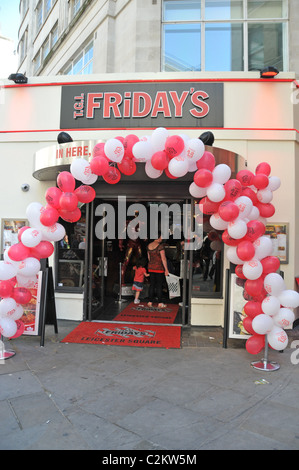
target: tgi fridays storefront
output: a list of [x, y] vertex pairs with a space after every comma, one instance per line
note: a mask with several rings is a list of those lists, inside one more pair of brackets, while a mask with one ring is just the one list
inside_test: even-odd
[[[299, 220], [297, 216], [299, 200], [297, 188], [298, 170], [298, 94], [293, 74], [280, 74], [278, 79], [262, 80], [257, 72], [246, 74], [164, 74], [119, 76], [115, 75], [93, 76], [74, 82], [71, 77], [41, 77], [29, 79], [28, 85], [12, 85], [7, 81], [1, 89], [1, 146], [2, 166], [0, 211], [2, 223], [8, 219], [26, 219], [26, 208], [32, 201], [46, 204], [45, 195], [47, 188], [55, 186], [57, 175], [78, 159], [92, 160], [95, 145], [117, 137], [121, 139], [133, 134], [142, 142], [148, 142], [157, 128], [167, 129], [169, 136], [179, 135], [185, 139], [195, 139], [207, 132], [213, 132], [215, 142], [204, 149], [214, 155], [216, 164], [224, 163], [230, 167], [232, 179], [240, 169], [247, 168], [253, 172], [258, 164], [265, 161], [271, 165], [271, 174], [281, 178], [281, 187], [274, 195], [275, 214], [267, 220], [269, 232], [280, 258], [285, 280], [290, 289], [296, 289], [295, 278], [299, 274], [298, 239]], [[180, 305], [177, 322], [182, 324], [224, 326], [225, 308], [238, 309], [238, 292], [230, 293], [235, 302], [228, 306], [228, 284], [232, 273], [220, 232], [209, 224], [209, 219], [198, 210], [198, 197], [190, 189], [196, 167], [192, 168], [182, 177], [172, 178], [166, 173], [151, 173], [142, 159], [136, 162], [136, 171], [130, 175], [122, 173], [118, 184], [101, 176], [92, 183], [97, 197], [89, 204], [81, 205], [82, 218], [74, 223], [63, 221], [66, 231], [65, 238], [55, 244], [55, 251], [48, 263], [53, 267], [57, 318], [62, 319], [112, 321], [129, 299], [133, 299], [133, 267], [139, 257], [146, 257], [146, 248], [150, 238], [154, 238], [152, 228], [162, 225], [166, 227], [163, 234], [169, 271], [173, 274], [173, 286], [163, 285], [164, 303]], [[63, 131], [71, 136], [72, 142], [57, 144], [57, 136]], [[146, 300], [149, 286], [145, 283], [140, 299]], [[138, 237], [130, 237], [130, 230], [133, 226], [139, 230]], [[2, 232], [2, 254], [6, 247]], [[116, 161], [111, 166], [118, 168]]]

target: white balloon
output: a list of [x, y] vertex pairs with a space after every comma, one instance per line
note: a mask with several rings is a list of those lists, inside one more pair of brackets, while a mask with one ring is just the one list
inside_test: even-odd
[[163, 171], [155, 169], [152, 165], [150, 160], [146, 162], [145, 167], [145, 171], [147, 175], [148, 176], [153, 179], [155, 179], [161, 176], [163, 172]]
[[266, 275], [264, 279], [264, 287], [267, 292], [268, 293], [274, 296], [278, 296], [283, 291], [287, 288], [284, 281], [282, 277], [277, 273], [271, 273], [267, 275]]
[[287, 347], [288, 343], [288, 337], [286, 333], [283, 329], [279, 327], [274, 325], [271, 331], [268, 335], [268, 340], [269, 344], [273, 349], [278, 350], [283, 350]]
[[146, 162], [150, 160], [154, 152], [151, 142], [145, 141], [140, 141], [136, 143], [135, 143], [132, 149], [132, 152], [136, 160], [140, 162]]
[[17, 305], [16, 301], [12, 298], [8, 297], [1, 300], [0, 305], [0, 317], [9, 317], [15, 313], [17, 306]]
[[84, 184], [86, 185], [90, 185], [94, 184], [97, 180], [98, 179], [98, 175], [94, 174], [91, 171], [90, 174], [85, 177], [82, 177], [80, 181]]
[[264, 314], [271, 316], [277, 315], [277, 314], [279, 311], [280, 307], [280, 303], [277, 297], [271, 295], [266, 297], [265, 298], [262, 302], [261, 307]]
[[42, 232], [43, 240], [56, 242], [61, 240], [64, 238], [65, 234], [65, 228], [59, 223], [57, 223], [52, 226], [48, 227], [43, 227]]
[[180, 156], [175, 157], [171, 159], [168, 165], [168, 169], [171, 175], [177, 177], [181, 177], [185, 175], [188, 171], [189, 167], [188, 160], [179, 155]]
[[206, 196], [206, 188], [202, 188], [196, 185], [195, 182], [192, 182], [189, 187], [189, 191], [192, 197], [197, 198], [201, 198], [205, 196]]
[[41, 225], [40, 220], [41, 213], [43, 209], [43, 205], [37, 202], [32, 202], [27, 206], [26, 213], [27, 218], [32, 226], [38, 228], [42, 227], [42, 223]]
[[253, 202], [252, 201], [249, 197], [245, 196], [240, 196], [234, 200], [234, 202], [239, 208], [239, 217], [242, 218], [247, 218], [251, 211], [253, 206]]
[[280, 327], [284, 329], [292, 327], [294, 320], [295, 322], [295, 317], [294, 313], [291, 309], [285, 308], [280, 308], [277, 314], [273, 317], [274, 323], [275, 325]]
[[231, 175], [231, 170], [229, 166], [225, 164], [220, 164], [216, 166], [212, 172], [213, 176], [213, 182], [219, 183], [222, 184], [226, 183], [229, 179]]
[[279, 177], [275, 176], [270, 176], [268, 185], [266, 189], [273, 191], [277, 190], [280, 186], [281, 185], [281, 181]]
[[15, 321], [19, 320], [23, 315], [24, 311], [22, 305], [17, 304], [16, 308], [14, 312], [9, 318], [10, 318]]
[[273, 198], [273, 194], [271, 190], [267, 188], [260, 190], [257, 191], [257, 198], [260, 202], [265, 203], [269, 203], [271, 202]]
[[229, 222], [227, 230], [228, 230], [228, 234], [233, 238], [236, 239], [240, 239], [244, 237], [246, 235], [247, 231], [247, 223], [242, 219], [237, 218], [233, 222]]
[[161, 151], [165, 150], [165, 145], [166, 141], [169, 136], [169, 134], [168, 130], [162, 127], [159, 127], [154, 130], [151, 136], [151, 143], [154, 152]]
[[270, 333], [273, 327], [274, 323], [272, 317], [269, 316], [264, 314], [260, 314], [253, 318], [252, 323], [252, 327], [254, 331], [258, 334], [262, 335]]
[[253, 244], [255, 248], [255, 258], [260, 259], [264, 258], [271, 255], [273, 251], [273, 246], [272, 242], [270, 238], [266, 236], [262, 236], [253, 242]]
[[0, 334], [1, 334], [5, 337], [10, 338], [16, 334], [17, 330], [17, 325], [15, 321], [10, 318], [1, 318], [0, 321]]
[[239, 258], [236, 251], [237, 247], [233, 246], [229, 246], [226, 253], [227, 259], [232, 263], [238, 265], [238, 264], [242, 264], [245, 262]]
[[253, 206], [248, 216], [248, 219], [251, 220], [257, 220], [259, 218], [260, 214], [260, 213], [259, 209], [255, 206], [253, 204]]
[[16, 264], [13, 264], [6, 261], [0, 261], [0, 280], [7, 280], [11, 279], [16, 276], [17, 272], [17, 268], [18, 269]]
[[219, 202], [223, 200], [226, 194], [225, 191], [224, 187], [222, 184], [215, 182], [214, 182], [206, 188], [207, 190], [207, 195], [210, 200], [211, 201], [215, 202]]
[[40, 262], [37, 258], [29, 257], [25, 259], [25, 260], [20, 262], [18, 274], [25, 276], [31, 277], [35, 275], [39, 272], [41, 268]]
[[219, 213], [215, 213], [211, 215], [209, 222], [211, 226], [217, 230], [225, 230], [228, 226], [228, 222], [223, 220], [220, 216]]
[[112, 139], [108, 139], [104, 146], [104, 152], [107, 157], [112, 161], [117, 162], [121, 162], [124, 155], [124, 147], [121, 141], [115, 138], [110, 138]]
[[278, 298], [282, 306], [290, 308], [295, 308], [299, 307], [299, 293], [293, 290], [283, 290], [278, 296]]
[[205, 149], [204, 143], [199, 139], [195, 138], [191, 138], [188, 142], [186, 146], [186, 157], [189, 162], [191, 161], [195, 162], [199, 160], [203, 156]]
[[192, 160], [190, 160], [188, 166], [188, 172], [193, 172], [197, 171], [198, 167], [197, 169], [197, 165], [195, 161], [194, 163]]
[[21, 236], [21, 242], [26, 246], [30, 248], [36, 246], [41, 242], [42, 238], [42, 232], [39, 230], [35, 228], [29, 228], [24, 231]]
[[259, 278], [261, 275], [263, 271], [263, 267], [260, 261], [256, 259], [251, 259], [253, 260], [247, 261], [243, 264], [243, 273], [246, 278], [251, 280], [255, 280]]
[[90, 165], [86, 160], [82, 158], [78, 158], [71, 163], [70, 170], [71, 173], [74, 178], [80, 181], [81, 181], [82, 177], [83, 179], [87, 177], [91, 174]]
[[18, 287], [25, 287], [29, 289], [36, 287], [37, 285], [38, 278], [37, 275], [29, 276], [22, 276], [22, 275], [17, 273], [17, 277], [16, 275]]

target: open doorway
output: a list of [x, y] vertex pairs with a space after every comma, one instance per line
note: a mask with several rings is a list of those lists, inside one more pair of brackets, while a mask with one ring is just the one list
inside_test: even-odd
[[92, 321], [132, 321], [130, 306], [134, 305], [134, 292], [132, 288], [134, 276], [134, 267], [141, 258], [145, 259], [147, 269], [147, 245], [163, 224], [163, 241], [170, 278], [164, 280], [162, 288], [163, 301], [166, 305], [165, 309], [159, 309], [154, 302], [150, 317], [146, 315], [149, 292], [149, 281], [146, 277], [139, 297], [140, 303], [134, 306], [134, 310], [140, 313], [139, 322], [144, 323], [150, 322], [153, 317], [169, 319], [169, 323], [184, 324], [187, 316], [188, 284], [188, 271], [185, 267], [187, 262], [184, 250], [184, 240], [183, 221], [185, 200], [178, 200], [169, 202], [163, 199], [149, 201], [139, 200], [132, 200], [124, 198], [102, 199], [97, 198], [90, 212], [90, 227], [86, 258], [88, 262], [89, 276], [85, 276], [88, 281], [85, 291], [85, 308], [88, 313], [87, 318]]

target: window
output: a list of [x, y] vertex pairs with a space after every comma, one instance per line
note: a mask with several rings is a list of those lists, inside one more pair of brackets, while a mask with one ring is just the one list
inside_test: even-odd
[[42, 46], [39, 50], [34, 59], [34, 72], [36, 73], [43, 63], [51, 50], [54, 46], [58, 39], [58, 22], [57, 22], [44, 42]]
[[64, 226], [66, 230], [66, 234], [63, 240], [59, 241], [56, 245], [55, 254], [56, 260], [55, 267], [56, 271], [55, 276], [56, 282], [55, 289], [58, 291], [62, 291], [66, 292], [71, 291], [83, 292], [84, 272], [85, 240], [86, 222], [85, 213], [86, 209], [84, 205], [81, 208], [82, 215], [80, 220], [75, 223], [70, 223], [64, 222]]
[[162, 71], [238, 71], [259, 70], [268, 65], [276, 66], [280, 71], [286, 71], [288, 67], [287, 60], [288, 55], [286, 45], [288, 15], [287, 0], [185, 0], [163, 0], [162, 33]]
[[52, 7], [57, 0], [40, 0], [37, 4], [35, 12], [36, 33], [37, 35], [40, 30], [43, 24], [46, 20], [49, 14]]
[[91, 74], [93, 70], [93, 42], [91, 42], [83, 49], [67, 67], [62, 74], [71, 75], [80, 75]]

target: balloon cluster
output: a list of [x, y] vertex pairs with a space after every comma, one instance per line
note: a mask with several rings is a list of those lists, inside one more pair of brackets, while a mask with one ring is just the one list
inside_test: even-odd
[[[213, 243], [219, 241], [218, 233], [227, 247], [227, 259], [236, 266], [235, 273], [244, 286], [245, 311], [244, 327], [251, 336], [246, 343], [248, 353], [257, 354], [264, 348], [266, 334], [271, 348], [282, 351], [287, 345], [288, 339], [284, 329], [292, 325], [294, 318], [293, 309], [299, 306], [299, 293], [287, 289], [281, 276], [276, 272], [280, 265], [279, 259], [272, 255], [272, 242], [265, 234], [266, 219], [274, 215], [275, 209], [272, 204], [273, 192], [280, 187], [280, 178], [270, 175], [272, 169], [268, 163], [260, 163], [254, 173], [246, 169], [239, 171], [235, 179], [231, 179], [231, 168], [225, 164], [216, 165], [214, 155], [206, 150], [202, 140], [184, 135], [169, 135], [168, 130], [161, 127], [154, 130], [152, 135], [139, 138], [133, 134], [123, 137], [117, 137], [95, 145], [90, 162], [82, 158], [75, 159], [70, 167], [70, 172], [64, 171], [57, 176], [57, 186], [48, 188], [45, 195], [46, 206], [34, 201], [27, 207], [26, 214], [31, 225], [19, 230], [17, 243], [4, 252], [4, 260], [0, 262], [0, 334], [9, 338], [17, 337], [23, 332], [20, 320], [23, 314], [23, 305], [29, 302], [31, 297], [30, 289], [36, 282], [41, 259], [50, 257], [54, 250], [53, 242], [64, 239], [66, 229], [57, 221], [75, 222], [82, 218], [78, 203], [89, 203], [96, 197], [95, 191], [91, 186], [100, 176], [109, 184], [117, 184], [123, 175], [134, 175], [137, 162], [144, 162], [147, 177], [155, 179], [164, 173], [171, 179], [185, 176], [189, 172], [194, 172], [193, 181], [189, 187], [190, 196], [200, 200], [199, 205], [202, 213], [209, 218], [210, 225], [215, 229]], [[76, 180], [81, 183], [76, 189]]]
[[202, 197], [199, 203], [202, 213], [210, 216], [209, 223], [217, 231], [222, 231], [222, 240], [228, 246], [227, 253], [228, 260], [236, 266], [235, 271], [240, 283], [244, 285], [243, 296], [247, 302], [244, 307], [245, 317], [243, 323], [245, 330], [251, 335], [246, 343], [246, 350], [252, 354], [258, 354], [264, 347], [266, 334], [270, 346], [277, 351], [287, 348], [288, 338], [284, 329], [291, 327], [295, 318], [293, 309], [299, 307], [299, 294], [291, 290], [287, 290], [282, 277], [276, 272], [280, 266], [279, 258], [272, 256], [273, 246], [269, 237], [265, 236], [266, 219], [274, 215], [275, 209], [271, 203], [274, 191], [280, 187], [280, 179], [274, 176], [270, 176], [271, 168], [269, 164], [265, 162], [259, 164], [254, 173], [246, 169], [238, 172], [235, 179], [230, 179], [231, 173], [230, 168], [224, 164], [216, 165], [212, 155], [205, 155], [206, 163], [201, 159], [197, 162], [198, 170], [194, 175], [194, 181], [190, 187], [190, 193], [195, 197]]

